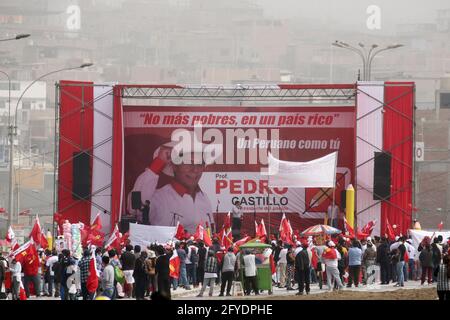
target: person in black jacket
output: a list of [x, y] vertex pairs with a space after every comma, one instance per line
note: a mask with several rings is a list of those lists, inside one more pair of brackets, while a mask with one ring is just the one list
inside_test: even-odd
[[206, 261], [206, 255], [207, 251], [202, 241], [201, 240], [198, 244], [199, 249], [198, 250], [198, 257], [197, 276], [197, 286], [199, 283], [203, 284], [204, 280], [205, 267]]
[[437, 276], [441, 262], [442, 255], [441, 250], [438, 246], [439, 240], [440, 239], [436, 238], [433, 240], [433, 244], [431, 246], [433, 259], [433, 282], [436, 282], [437, 280]]
[[62, 273], [61, 262], [63, 258], [63, 256], [64, 255], [60, 254], [58, 256], [58, 261], [54, 262], [52, 268], [52, 270], [54, 274], [54, 281], [55, 291], [54, 296], [55, 298], [59, 298], [60, 297], [61, 289], [61, 275]]
[[146, 251], [142, 251], [139, 258], [137, 260], [136, 258], [135, 266], [133, 274], [133, 276], [135, 280], [135, 294], [136, 300], [145, 300], [145, 292], [147, 284], [147, 275], [145, 271], [145, 261], [147, 258], [147, 253]]
[[310, 261], [308, 251], [308, 243], [305, 241], [301, 244], [303, 249], [296, 255], [295, 260], [295, 268], [297, 277], [298, 285], [298, 291], [297, 295], [303, 295], [304, 288], [306, 290], [306, 294], [309, 294], [310, 290]]
[[381, 284], [384, 285], [389, 284], [390, 279], [389, 275], [390, 265], [389, 250], [389, 246], [386, 238], [382, 236], [381, 240], [381, 244], [378, 247], [377, 252], [376, 263], [380, 265], [380, 270]]
[[158, 246], [156, 249], [157, 256], [155, 269], [157, 278], [158, 290], [158, 294], [167, 299], [171, 298], [170, 286], [169, 265], [169, 257], [162, 246]]

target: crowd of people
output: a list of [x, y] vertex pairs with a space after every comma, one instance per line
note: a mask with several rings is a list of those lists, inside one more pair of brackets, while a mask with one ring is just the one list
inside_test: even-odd
[[[215, 285], [219, 288], [218, 296], [231, 296], [232, 282], [241, 278], [244, 280], [244, 295], [260, 294], [257, 279], [257, 260], [253, 251], [239, 250], [233, 245], [227, 249], [220, 246], [218, 239], [213, 239], [213, 245], [208, 247], [201, 241], [187, 240], [165, 244], [153, 244], [143, 248], [138, 245], [133, 246], [128, 242], [122, 250], [86, 247], [81, 258], [77, 260], [68, 249], [58, 254], [55, 250], [39, 250], [39, 263], [37, 268], [33, 268], [14, 259], [10, 260], [0, 255], [0, 283], [7, 282], [6, 271], [10, 271], [8, 290], [14, 299], [19, 299], [20, 287], [22, 283], [27, 297], [33, 295], [58, 297], [63, 300], [90, 300], [101, 295], [109, 299], [132, 298], [145, 301], [148, 297], [170, 299], [171, 293], [181, 287], [185, 289], [200, 288], [198, 297], [202, 297], [209, 285], [209, 296], [213, 296]], [[321, 289], [336, 290], [340, 292], [345, 287], [368, 285], [375, 283], [375, 274], [379, 271], [381, 285], [393, 284], [397, 287], [403, 287], [406, 281], [419, 281], [423, 284], [437, 283], [437, 290], [440, 299], [449, 299], [449, 279], [450, 275], [449, 258], [449, 244], [440, 236], [433, 239], [426, 236], [416, 249], [410, 240], [400, 236], [394, 241], [389, 241], [385, 238], [349, 239], [341, 236], [332, 240], [319, 237], [302, 238], [289, 244], [279, 240], [265, 241], [272, 246], [263, 252], [271, 260], [273, 269], [273, 285], [289, 290], [298, 290], [298, 295], [309, 294], [312, 284], [316, 284]], [[90, 262], [94, 255], [100, 282], [94, 293], [88, 290], [88, 279], [91, 271]], [[170, 259], [176, 255], [179, 260], [178, 271], [176, 277], [171, 270]]]

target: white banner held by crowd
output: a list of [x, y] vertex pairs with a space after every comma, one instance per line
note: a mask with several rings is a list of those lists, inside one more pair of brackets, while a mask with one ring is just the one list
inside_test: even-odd
[[425, 236], [427, 236], [431, 238], [434, 233], [434, 238], [436, 238], [440, 235], [442, 235], [444, 243], [448, 240], [446, 239], [450, 237], [450, 231], [431, 231], [419, 230], [409, 229], [408, 231], [412, 241], [412, 245], [417, 249], [419, 245]]
[[338, 152], [337, 151], [320, 158], [306, 162], [297, 162], [285, 161], [274, 158], [270, 152], [268, 155], [268, 180], [269, 187], [286, 187], [309, 188], [334, 188], [335, 186], [337, 159]]
[[145, 247], [153, 243], [165, 243], [173, 239], [176, 231], [176, 227], [160, 226], [152, 226], [133, 223], [130, 223], [129, 235], [129, 239], [132, 245], [140, 245], [141, 247]]

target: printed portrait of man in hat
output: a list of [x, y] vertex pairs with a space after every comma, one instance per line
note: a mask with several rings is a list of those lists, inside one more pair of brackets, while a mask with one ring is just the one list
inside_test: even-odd
[[[171, 141], [163, 144], [154, 151], [152, 164], [137, 177], [132, 190], [128, 196], [128, 209], [131, 210], [131, 192], [141, 192], [141, 202], [150, 201], [149, 221], [151, 225], [175, 226], [178, 220], [188, 232], [193, 233], [200, 222], [214, 224], [214, 220], [211, 203], [206, 193], [201, 190], [199, 182], [207, 165], [215, 161], [209, 152], [211, 145], [203, 144], [193, 131], [181, 129], [174, 131], [172, 139], [177, 141]], [[157, 189], [160, 172], [172, 178], [169, 183]]]

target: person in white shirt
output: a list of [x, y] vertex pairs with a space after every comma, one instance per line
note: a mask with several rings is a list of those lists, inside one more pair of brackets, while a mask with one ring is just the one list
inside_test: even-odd
[[408, 253], [409, 261], [407, 262], [408, 264], [408, 276], [409, 280], [416, 280], [414, 275], [415, 273], [415, 260], [416, 250], [412, 244], [412, 240], [411, 239], [407, 239], [405, 243], [405, 246]]
[[286, 285], [286, 280], [287, 260], [287, 256], [288, 250], [285, 246], [280, 252], [279, 257], [279, 259], [277, 263], [277, 272], [278, 276], [277, 277], [279, 281], [279, 285], [278, 286], [279, 288], [287, 286]]
[[15, 300], [19, 300], [20, 296], [21, 275], [22, 271], [22, 267], [20, 262], [18, 262], [14, 257], [13, 259], [10, 268], [12, 280], [12, 299]]
[[243, 254], [245, 254], [243, 258], [244, 270], [244, 283], [245, 283], [244, 287], [244, 291], [246, 295], [250, 295], [252, 290], [255, 292], [255, 295], [259, 295], [259, 291], [257, 285], [256, 275], [257, 275], [256, 263], [256, 259], [254, 254], [249, 251], [248, 251]]
[[[150, 201], [150, 206], [149, 221], [151, 225], [168, 226], [175, 226], [178, 220], [189, 233], [194, 233], [198, 224], [208, 222], [210, 226], [214, 229], [214, 220], [211, 203], [206, 193], [201, 190], [199, 186], [199, 182], [205, 169], [206, 163], [203, 159], [200, 165], [193, 160], [198, 159], [200, 154], [202, 159], [204, 144], [197, 148], [195, 142], [190, 150], [182, 149], [187, 154], [172, 152], [177, 143], [169, 142], [158, 148], [155, 152], [153, 161], [136, 180], [133, 188], [128, 197], [128, 212], [132, 214], [133, 210], [131, 205], [131, 192], [141, 192], [141, 201]], [[172, 178], [172, 182], [158, 189], [157, 189], [160, 173], [163, 173]], [[133, 211], [137, 214], [138, 210]]]
[[58, 261], [58, 258], [56, 250], [55, 249], [52, 251], [52, 255], [47, 259], [46, 264], [45, 262], [47, 268], [49, 271], [48, 293], [51, 297], [53, 294], [53, 287], [55, 275], [54, 271], [52, 270], [53, 268], [53, 264]]

